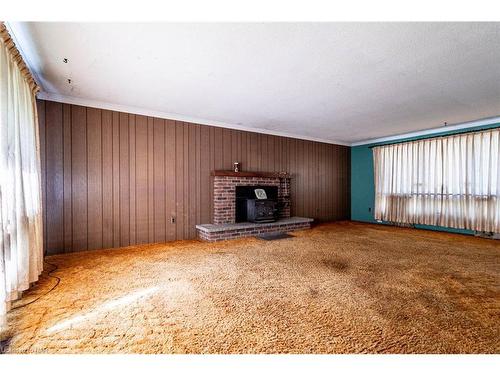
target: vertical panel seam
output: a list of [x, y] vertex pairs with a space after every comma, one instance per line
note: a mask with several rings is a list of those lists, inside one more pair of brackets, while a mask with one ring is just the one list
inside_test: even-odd
[[164, 123], [164, 156], [163, 160], [164, 164], [164, 215], [165, 239], [165, 243], [171, 239], [171, 229], [169, 217], [170, 215], [169, 210], [170, 204], [169, 199], [169, 195], [171, 187], [170, 183], [169, 174], [169, 163], [168, 165], [169, 154], [171, 150], [167, 150], [168, 146], [169, 138], [168, 132], [169, 126], [169, 120], [165, 118]]
[[102, 116], [103, 110], [100, 110], [100, 119], [101, 127], [100, 146], [101, 152], [100, 161], [101, 177], [100, 181], [101, 189], [101, 247], [104, 247], [104, 212], [103, 203], [104, 199], [103, 190], [104, 192], [103, 183], [103, 167], [104, 163], [103, 158], [103, 125], [102, 127], [103, 122], [103, 118]]
[[88, 178], [88, 126], [88, 108], [86, 108], [85, 115], [85, 146], [86, 158], [85, 156], [86, 164], [86, 196], [87, 194], [86, 201], [87, 208], [86, 210], [87, 222], [86, 229], [87, 233], [86, 244], [86, 248], [88, 251], [89, 230], [88, 231], [89, 226], [88, 221], [88, 213], [89, 209], [88, 204], [88, 185], [89, 187]]

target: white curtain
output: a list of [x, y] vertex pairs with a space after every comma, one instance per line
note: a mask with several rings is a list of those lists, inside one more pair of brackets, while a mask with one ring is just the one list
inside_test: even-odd
[[7, 313], [13, 300], [17, 299], [22, 291], [28, 289], [31, 283], [37, 280], [42, 270], [43, 262], [40, 167], [38, 130], [35, 98], [34, 93], [18, 64], [13, 58], [4, 40], [0, 38], [0, 253], [0, 328], [5, 326]]
[[399, 223], [422, 224], [500, 233], [500, 128], [489, 130], [376, 147], [373, 149], [375, 180], [375, 219]]

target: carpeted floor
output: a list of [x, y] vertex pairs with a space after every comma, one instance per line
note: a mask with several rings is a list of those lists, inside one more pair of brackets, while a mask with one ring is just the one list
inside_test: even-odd
[[[444, 233], [347, 222], [321, 225], [311, 230], [296, 232], [296, 237], [275, 241], [265, 241], [253, 238], [213, 244], [189, 241], [69, 254], [49, 257], [48, 261], [59, 267], [54, 274], [62, 280], [57, 288], [33, 304], [11, 311], [8, 316], [10, 329], [6, 334], [5, 351], [13, 353], [300, 353], [500, 353], [500, 245], [498, 241]], [[37, 286], [18, 303], [26, 303], [51, 288], [56, 280], [44, 276]]]

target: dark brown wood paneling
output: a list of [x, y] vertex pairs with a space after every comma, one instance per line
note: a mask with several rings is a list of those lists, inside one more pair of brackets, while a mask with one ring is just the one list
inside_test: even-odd
[[189, 124], [185, 123], [180, 123], [183, 128], [183, 152], [183, 178], [184, 182], [183, 195], [183, 201], [182, 230], [182, 238], [189, 238], [189, 205], [190, 197], [189, 188], [193, 172], [190, 170], [189, 165], [190, 148], [189, 139]]
[[50, 146], [46, 148], [45, 172], [46, 178], [46, 201], [51, 203], [46, 206], [46, 224], [48, 234], [47, 241], [48, 254], [64, 252], [64, 213], [63, 209], [64, 199], [63, 153], [63, 107], [61, 103], [49, 102], [45, 109], [45, 121], [46, 125], [45, 132], [46, 137]]
[[184, 180], [185, 182], [184, 173], [184, 149], [186, 145], [184, 145], [184, 127], [182, 122], [176, 121], [175, 140], [176, 159], [175, 162], [176, 186], [175, 192], [176, 212], [175, 220], [176, 224], [176, 239], [180, 239], [184, 238]]
[[185, 232], [185, 237], [191, 238], [196, 236], [195, 226], [196, 224], [197, 198], [196, 186], [199, 172], [197, 165], [197, 153], [198, 153], [196, 141], [196, 125], [190, 124], [188, 128], [187, 142], [189, 146], [187, 151], [188, 153], [187, 173], [188, 179], [188, 189], [186, 189], [187, 197], [186, 201], [187, 216], [186, 214], [187, 226]]
[[119, 117], [119, 186], [120, 196], [119, 200], [120, 210], [120, 246], [128, 246], [130, 242], [130, 187], [129, 183], [130, 179], [130, 167], [129, 160], [130, 156], [129, 137], [129, 131], [128, 114], [120, 113]]
[[210, 154], [211, 156], [210, 147], [210, 128], [206, 126], [200, 126], [200, 204], [199, 208], [200, 214], [200, 222], [211, 223], [211, 209], [212, 205], [210, 192], [211, 190], [211, 181], [210, 174], [204, 171], [210, 171]]
[[161, 119], [154, 119], [153, 138], [153, 146], [154, 168], [153, 175], [154, 191], [153, 195], [154, 207], [153, 226], [154, 224], [154, 242], [165, 242], [165, 234], [165, 183], [165, 120]]
[[129, 241], [132, 245], [137, 243], [136, 234], [136, 121], [136, 115], [129, 115], [129, 192], [130, 196], [129, 215], [129, 224], [130, 230], [129, 237]]
[[[88, 246], [88, 195], [87, 154], [87, 112], [85, 107], [77, 106], [72, 106], [71, 127], [72, 174], [72, 204], [73, 210], [72, 215], [73, 241], [71, 251], [87, 250]], [[47, 201], [48, 206], [56, 202]], [[53, 235], [48, 232], [48, 236]]]
[[114, 223], [113, 206], [114, 202], [113, 197], [113, 115], [111, 111], [103, 110], [102, 109], [101, 117], [102, 163], [102, 233], [103, 247], [108, 248], [113, 247], [114, 234]]
[[136, 233], [136, 244], [148, 243], [149, 240], [148, 235], [148, 152], [148, 127], [147, 118], [143, 116], [136, 116], [135, 138], [136, 158]]
[[211, 172], [231, 169], [234, 161], [240, 161], [243, 171], [266, 172], [289, 172], [292, 176], [292, 215], [313, 217], [319, 221], [349, 219], [350, 151], [349, 147], [161, 119], [40, 100], [38, 104], [42, 170], [42, 195], [44, 208], [45, 244], [47, 253], [55, 253], [196, 238], [195, 224], [211, 222], [213, 213]]
[[176, 125], [174, 120], [165, 120], [165, 176], [166, 180], [165, 185], [165, 191], [166, 217], [165, 221], [166, 231], [166, 240], [171, 241], [176, 239], [176, 224], [172, 222], [172, 218], [175, 218], [176, 214]]
[[119, 247], [121, 242], [121, 233], [122, 229], [121, 225], [120, 208], [120, 195], [121, 191], [120, 186], [120, 132], [119, 113], [115, 112], [112, 112], [112, 187], [112, 197], [111, 197], [113, 204], [112, 214], [113, 226], [113, 247]]
[[46, 149], [47, 151], [46, 143], [45, 108], [46, 106], [44, 101], [37, 100], [37, 110], [39, 129], [40, 154], [41, 172], [41, 180], [42, 206], [44, 209], [42, 214], [43, 222], [43, 232], [44, 253], [48, 252], [47, 251], [47, 218], [46, 216], [47, 212], [46, 179]]
[[64, 188], [63, 204], [64, 208], [63, 216], [64, 218], [64, 252], [71, 252], [73, 244], [72, 215], [72, 154], [71, 145], [72, 141], [71, 124], [71, 105], [65, 104], [63, 106], [63, 153], [64, 151], [63, 160]]
[[153, 244], [154, 240], [154, 155], [153, 151], [154, 147], [154, 119], [149, 117], [148, 116], [147, 123], [147, 128], [148, 126], [147, 135], [148, 139], [147, 144], [148, 149], [147, 150], [148, 168], [147, 166], [148, 174], [148, 242]]
[[101, 110], [92, 108], [87, 108], [87, 147], [88, 193], [88, 225], [88, 247], [92, 249], [103, 247], [102, 224], [102, 206], [103, 202], [102, 197], [102, 139], [101, 116]]

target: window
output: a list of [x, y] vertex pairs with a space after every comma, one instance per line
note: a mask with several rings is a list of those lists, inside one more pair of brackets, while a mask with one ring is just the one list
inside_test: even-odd
[[500, 129], [496, 129], [376, 147], [374, 149], [375, 187], [375, 219], [401, 223], [434, 225], [491, 232], [500, 232]]

